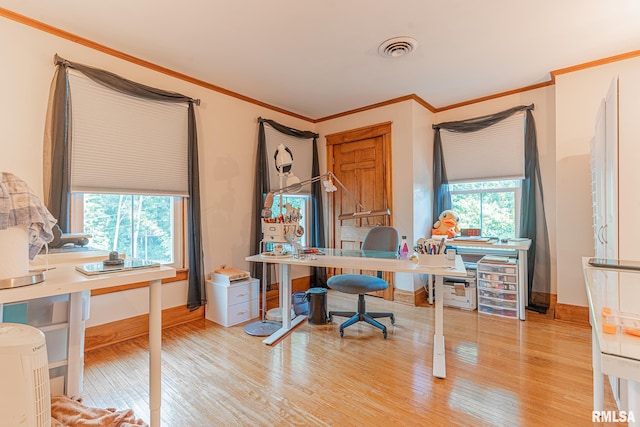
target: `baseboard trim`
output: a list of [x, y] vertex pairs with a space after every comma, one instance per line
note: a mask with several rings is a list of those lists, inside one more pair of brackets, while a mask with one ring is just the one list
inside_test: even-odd
[[554, 320], [560, 320], [580, 324], [589, 325], [589, 307], [577, 306], [566, 304], [556, 303], [555, 308]]
[[[393, 294], [394, 302], [402, 304], [414, 306], [419, 305], [417, 302], [420, 300], [420, 290], [414, 292], [395, 288]], [[422, 299], [426, 299], [426, 293], [422, 291]]]
[[[149, 328], [149, 315], [145, 314], [130, 318], [86, 328], [85, 333], [85, 352], [117, 343], [141, 336], [148, 336]], [[162, 310], [162, 329], [205, 318], [205, 314], [204, 306], [190, 312], [185, 305]]]

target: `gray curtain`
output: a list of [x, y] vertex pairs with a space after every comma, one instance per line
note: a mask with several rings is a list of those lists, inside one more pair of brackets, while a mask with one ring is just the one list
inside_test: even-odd
[[110, 72], [66, 60], [55, 54], [56, 70], [52, 90], [53, 98], [49, 115], [51, 132], [51, 175], [49, 187], [49, 196], [46, 203], [48, 208], [57, 219], [63, 232], [69, 232], [69, 208], [70, 198], [69, 169], [70, 160], [69, 156], [70, 138], [68, 125], [72, 121], [70, 106], [71, 102], [66, 72], [70, 68], [82, 73], [97, 83], [119, 92], [132, 96], [157, 101], [188, 104], [188, 144], [189, 148], [188, 159], [189, 163], [188, 236], [189, 278], [187, 307], [193, 311], [205, 303], [204, 280], [204, 271], [201, 234], [199, 171], [196, 122], [194, 104], [199, 106], [199, 101], [174, 92], [170, 92], [133, 82]]
[[451, 199], [447, 187], [447, 182], [441, 143], [440, 130], [444, 129], [449, 131], [464, 133], [478, 131], [501, 121], [518, 112], [526, 111], [525, 137], [525, 177], [522, 181], [520, 231], [520, 237], [530, 238], [532, 242], [528, 255], [528, 309], [544, 313], [549, 309], [550, 299], [550, 265], [549, 244], [544, 205], [543, 192], [538, 157], [535, 123], [532, 112], [534, 104], [527, 106], [518, 106], [498, 113], [460, 121], [442, 123], [432, 125], [435, 131], [434, 142], [434, 221], [441, 211], [451, 207]]
[[451, 199], [451, 195], [449, 190], [443, 154], [440, 129], [436, 128], [434, 136], [433, 172], [433, 177], [434, 199], [432, 216], [434, 224], [442, 211], [451, 209], [452, 204]]
[[[313, 140], [312, 178], [320, 175], [317, 145], [318, 134], [308, 131], [302, 131], [282, 125], [272, 120], [260, 118], [258, 120], [259, 125], [256, 167], [254, 186], [253, 215], [251, 242], [252, 253], [256, 254], [261, 252], [261, 233], [262, 227], [261, 214], [266, 196], [270, 190], [266, 147], [265, 124], [284, 134], [298, 138]], [[322, 187], [320, 182], [311, 183], [311, 207], [309, 231], [310, 244], [314, 247], [325, 248], [325, 240], [322, 197]], [[262, 263], [251, 263], [251, 277], [259, 278], [261, 283], [269, 288], [272, 274], [271, 269], [267, 269], [266, 273], [267, 277], [263, 277]], [[326, 269], [321, 267], [312, 267], [311, 274], [311, 287], [326, 287]]]

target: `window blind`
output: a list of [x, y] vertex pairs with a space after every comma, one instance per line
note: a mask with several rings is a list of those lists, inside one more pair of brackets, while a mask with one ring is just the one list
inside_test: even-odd
[[71, 105], [70, 136], [71, 161], [70, 170], [71, 192], [92, 193], [137, 194], [188, 196], [188, 106], [183, 103], [170, 103], [141, 99], [112, 90], [93, 81], [82, 74], [69, 71], [68, 77]]
[[479, 131], [464, 133], [458, 133], [445, 130], [440, 131], [447, 178], [450, 183], [459, 182], [500, 180], [505, 179], [524, 179], [524, 149], [525, 113], [518, 113], [493, 125]]

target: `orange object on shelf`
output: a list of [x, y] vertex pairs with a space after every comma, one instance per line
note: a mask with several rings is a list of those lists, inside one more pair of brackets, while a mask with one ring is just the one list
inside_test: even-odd
[[640, 337], [640, 328], [623, 328], [623, 332], [629, 335], [637, 337]]
[[617, 334], [617, 328], [616, 319], [612, 315], [611, 309], [608, 307], [603, 307], [601, 312], [602, 316], [602, 332], [608, 334]]

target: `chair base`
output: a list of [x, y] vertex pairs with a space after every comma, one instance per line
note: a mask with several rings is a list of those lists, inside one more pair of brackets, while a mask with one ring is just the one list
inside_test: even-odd
[[389, 317], [392, 325], [395, 324], [395, 318], [393, 313], [387, 312], [366, 312], [365, 301], [365, 294], [359, 294], [358, 303], [358, 312], [348, 311], [329, 311], [329, 321], [332, 321], [333, 316], [348, 317], [350, 318], [342, 323], [339, 328], [341, 337], [344, 337], [344, 329], [349, 326], [360, 321], [363, 321], [382, 330], [384, 339], [387, 339], [387, 327], [374, 319], [378, 318]]

